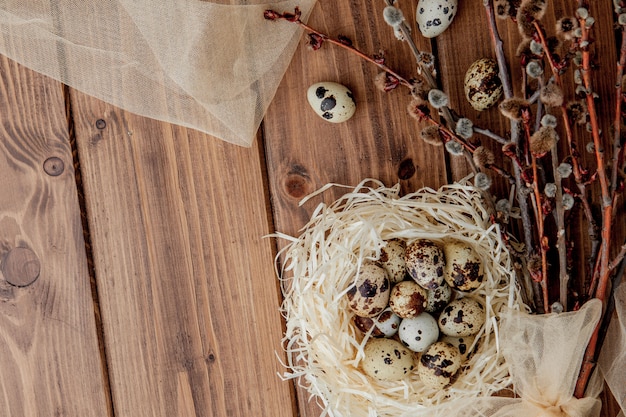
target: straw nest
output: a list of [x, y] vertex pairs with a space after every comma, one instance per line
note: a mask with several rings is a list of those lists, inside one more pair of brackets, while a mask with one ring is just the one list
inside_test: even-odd
[[[399, 186], [388, 188], [378, 181], [366, 180], [331, 205], [320, 204], [298, 238], [276, 233], [275, 237], [289, 240], [277, 259], [282, 259], [282, 267], [277, 270], [284, 295], [282, 311], [286, 320], [286, 330], [283, 342], [287, 358], [285, 379], [296, 379], [324, 409], [325, 414], [333, 416], [386, 416], [443, 415], [454, 411], [446, 405], [462, 404], [463, 398], [489, 396], [510, 386], [511, 380], [499, 348], [498, 318], [503, 308], [526, 309], [518, 290], [514, 262], [507, 249], [499, 226], [491, 222], [480, 191], [469, 185], [459, 184], [447, 185], [438, 190], [428, 188], [400, 197]], [[455, 382], [441, 390], [425, 387], [415, 372], [401, 381], [380, 381], [369, 377], [362, 372], [363, 348], [369, 337], [356, 328], [345, 296], [354, 279], [355, 272], [362, 263], [379, 259], [382, 249], [390, 239], [401, 239], [409, 243], [416, 239], [428, 239], [438, 242], [454, 239], [466, 242], [480, 255], [485, 271], [485, 278], [480, 287], [471, 293], [485, 305], [486, 320], [474, 343], [475, 353], [464, 364]]]

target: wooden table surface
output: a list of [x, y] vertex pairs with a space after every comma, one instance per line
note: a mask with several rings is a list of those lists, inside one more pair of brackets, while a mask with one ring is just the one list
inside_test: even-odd
[[[333, 201], [340, 191], [330, 191], [300, 207], [299, 199], [329, 182], [354, 185], [366, 178], [378, 178], [388, 185], [400, 182], [403, 192], [440, 185], [463, 177], [470, 171], [466, 163], [418, 140], [418, 124], [406, 115], [407, 95], [399, 91], [383, 95], [372, 84], [378, 70], [341, 50], [327, 46], [314, 53], [300, 45], [251, 148], [241, 148], [188, 129], [136, 116], [73, 90], [2, 57], [0, 63], [0, 341], [0, 416], [93, 416], [120, 417], [155, 416], [317, 416], [320, 411], [291, 383], [280, 380], [282, 323], [279, 311], [281, 296], [274, 270], [275, 251], [284, 243], [263, 237], [276, 230], [295, 235], [321, 200]], [[493, 56], [482, 7], [464, 1], [451, 29], [432, 42], [420, 38], [418, 47], [437, 52], [440, 81], [454, 108], [503, 134], [507, 126], [494, 109], [478, 114], [465, 101], [460, 87], [465, 69], [476, 58]], [[382, 18], [383, 1], [344, 0], [318, 2], [309, 22], [326, 32], [349, 36], [360, 49], [372, 53], [385, 49], [389, 65], [410, 76], [415, 70], [407, 45], [397, 42]], [[305, 92], [309, 84], [324, 80], [337, 81], [352, 88], [359, 108], [353, 118], [340, 126], [325, 122], [307, 107]], [[611, 1], [594, 2], [599, 68], [614, 70], [617, 52], [613, 35]], [[520, 37], [511, 22], [500, 22], [507, 55], [512, 57]], [[571, 2], [555, 0], [547, 19], [574, 12]], [[615, 79], [601, 76], [596, 87], [601, 97], [611, 97]], [[610, 398], [604, 395], [603, 417], [616, 416], [618, 409]], [[600, 114], [607, 127], [612, 114], [608, 99], [600, 102]], [[401, 4], [410, 16], [417, 2], [408, 0]], [[624, 240], [623, 222], [615, 233]]]

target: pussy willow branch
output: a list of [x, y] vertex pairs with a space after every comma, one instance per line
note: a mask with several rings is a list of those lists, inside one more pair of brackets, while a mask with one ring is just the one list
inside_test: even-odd
[[[505, 98], [511, 98], [513, 94], [512, 84], [509, 75], [502, 41], [497, 28], [493, 4], [493, 0], [483, 0], [483, 3], [487, 17], [490, 36], [493, 48], [495, 52], [499, 70], [499, 76], [503, 86], [503, 91]], [[527, 257], [533, 252], [534, 244], [532, 236], [532, 223], [528, 204], [524, 190], [524, 184], [522, 180], [522, 170], [518, 163], [513, 163], [513, 173], [515, 181], [515, 186], [522, 224], [523, 234]], [[518, 122], [514, 120], [510, 120], [511, 143], [515, 146], [515, 152], [519, 152], [520, 135]], [[530, 284], [534, 289], [536, 308], [546, 311], [547, 307], [543, 305], [542, 299], [538, 297], [537, 284], [533, 282], [529, 283], [527, 281], [526, 285]], [[520, 154], [516, 154], [518, 159]]]
[[492, 0], [483, 0], [483, 4], [486, 12], [489, 25], [489, 30], [490, 36], [496, 55], [499, 71], [499, 77], [502, 83], [503, 91], [505, 98], [509, 98], [513, 96], [513, 92], [512, 85], [507, 68], [507, 63], [503, 48], [503, 43], [498, 33], [495, 19], [495, 15]]
[[[465, 151], [472, 155], [477, 147], [461, 138], [455, 133], [441, 123], [430, 116], [422, 112], [420, 115], [422, 119], [438, 127], [439, 131], [446, 139], [455, 141], [462, 145]], [[509, 184], [514, 185], [515, 181], [514, 179], [507, 171], [495, 164], [490, 164], [485, 167], [501, 176], [509, 182]]]
[[297, 14], [298, 10], [296, 9], [296, 16], [290, 14], [288, 18], [286, 14], [271, 10], [266, 10], [265, 15], [267, 20], [277, 20], [282, 19], [294, 23], [298, 25], [310, 33], [317, 35], [323, 40], [347, 50], [355, 54], [361, 58], [373, 64], [383, 71], [384, 71], [394, 77], [404, 86], [410, 89], [412, 88], [412, 84], [400, 75], [380, 61], [362, 52], [351, 45], [338, 39], [335, 39], [313, 28], [302, 21]]
[[[580, 165], [579, 156], [577, 148], [573, 138], [572, 124], [567, 112], [566, 102], [561, 105], [561, 116], [571, 159], [575, 183], [579, 191], [582, 209], [588, 224], [588, 234], [591, 242], [590, 271], [590, 275], [593, 281], [595, 266], [595, 261], [597, 250], [600, 246], [600, 240], [598, 234], [599, 229], [590, 205], [587, 199], [586, 181], [583, 175], [583, 170]], [[539, 23], [535, 20], [534, 25], [545, 55], [551, 69], [554, 81], [559, 88], [563, 89], [562, 81], [558, 67], [554, 58], [551, 53], [547, 43], [543, 29]], [[561, 280], [567, 279], [561, 274]], [[567, 308], [566, 303], [563, 308]]]
[[622, 36], [620, 52], [620, 57], [617, 66], [615, 98], [616, 102], [614, 125], [613, 150], [611, 182], [611, 192], [616, 194], [620, 183], [619, 173], [623, 160], [623, 156], [624, 148], [622, 144], [622, 104], [624, 100], [623, 91], [622, 78], [624, 74], [624, 69], [626, 65], [626, 30], [622, 25], [621, 36]]
[[609, 265], [609, 268], [611, 271], [618, 267], [622, 262], [626, 256], [626, 244], [625, 244], [621, 247], [620, 251]]
[[[547, 239], [545, 233], [543, 207], [541, 190], [539, 188], [539, 178], [536, 155], [531, 154], [532, 180], [532, 184], [528, 184], [533, 189], [534, 200], [535, 216], [537, 224], [537, 230], [539, 245], [539, 249], [541, 260], [541, 287], [543, 298], [544, 311], [548, 313], [549, 303], [548, 270], [547, 252], [548, 248], [545, 242]], [[530, 115], [528, 111], [525, 111], [523, 117], [523, 125], [526, 143], [530, 142]]]
[[[583, 81], [586, 91], [586, 100], [589, 113], [596, 158], [598, 180], [600, 181], [602, 216], [601, 241], [597, 273], [597, 287], [594, 296], [602, 301], [606, 307], [607, 301], [607, 293], [611, 275], [610, 262], [610, 249], [614, 201], [617, 196], [616, 189], [612, 187], [605, 169], [604, 153], [593, 95], [593, 87], [591, 79], [591, 54], [587, 45], [582, 50], [582, 73]], [[578, 398], [583, 397], [594, 366], [599, 345], [599, 337], [602, 321], [596, 327], [586, 348], [580, 373], [575, 388], [574, 395]], [[581, 41], [588, 45], [590, 40], [590, 29], [586, 25], [585, 19], [579, 19], [579, 23], [582, 29]], [[619, 63], [624, 62], [624, 42], [622, 38], [622, 44]], [[622, 115], [620, 115], [616, 115], [616, 119]]]
[[563, 204], [563, 193], [561, 183], [562, 179], [558, 169], [559, 162], [556, 143], [550, 151], [552, 160], [554, 182], [556, 186], [555, 205], [555, 209], [554, 214], [557, 227], [557, 242], [556, 242], [559, 259], [559, 281], [560, 285], [559, 292], [559, 299], [560, 303], [563, 307], [564, 311], [567, 310], [568, 302], [569, 275], [567, 265], [567, 252], [566, 243], [565, 220], [565, 212]]
[[[427, 82], [432, 88], [436, 88], [436, 82], [429, 69], [425, 67], [422, 63], [420, 58], [421, 52], [413, 40], [411, 36], [410, 29], [404, 21], [399, 25], [400, 32], [401, 31], [405, 41], [409, 44], [409, 47], [417, 62], [420, 71]], [[395, 0], [385, 0], [385, 3], [389, 6], [394, 6]]]
[[[422, 62], [420, 56], [421, 56], [421, 52], [411, 37], [410, 29], [404, 21], [399, 26], [399, 28], [405, 41], [409, 44], [409, 47], [417, 62], [418, 66], [418, 71], [423, 77], [431, 89], [432, 88], [439, 88], [436, 81], [431, 72]], [[442, 116], [446, 121], [449, 126], [454, 126], [454, 119], [448, 106], [443, 106], [439, 109]], [[385, 0], [386, 6], [394, 6], [396, 0]]]

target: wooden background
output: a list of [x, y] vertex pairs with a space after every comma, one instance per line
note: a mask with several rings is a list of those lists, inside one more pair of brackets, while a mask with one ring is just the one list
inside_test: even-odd
[[[406, 115], [407, 96], [403, 91], [381, 94], [371, 82], [378, 70], [341, 50], [327, 46], [314, 53], [300, 45], [251, 148], [236, 147], [191, 130], [135, 116], [66, 87], [2, 57], [0, 61], [0, 376], [0, 416], [53, 416], [316, 416], [320, 412], [304, 393], [280, 378], [282, 321], [278, 310], [281, 299], [273, 264], [278, 242], [262, 237], [276, 230], [295, 235], [321, 200], [332, 201], [339, 191], [330, 191], [300, 207], [297, 201], [330, 181], [354, 186], [364, 178], [377, 178], [390, 185], [400, 182], [404, 193], [424, 186], [437, 187], [469, 173], [466, 163], [418, 140], [419, 125]], [[483, 8], [463, 1], [451, 29], [432, 42], [420, 39], [418, 47], [436, 52], [441, 86], [450, 93], [451, 107], [504, 135], [507, 126], [494, 109], [478, 114], [465, 103], [460, 90], [464, 71], [473, 60], [492, 56]], [[325, 31], [350, 37], [358, 48], [370, 53], [386, 50], [389, 65], [408, 77], [415, 71], [407, 45], [397, 42], [382, 18], [383, 1], [344, 0], [318, 2], [309, 23]], [[353, 118], [340, 126], [324, 122], [307, 107], [305, 92], [309, 84], [324, 80], [337, 81], [352, 88], [359, 108]], [[616, 56], [611, 2], [594, 2], [599, 69], [609, 76], [600, 77], [596, 88], [601, 97], [612, 97]], [[499, 23], [510, 59], [520, 38], [510, 22]], [[570, 2], [555, 0], [547, 20], [573, 12]], [[607, 129], [613, 114], [608, 99], [600, 101], [600, 114]], [[610, 397], [604, 396], [603, 416], [614, 417], [618, 410]], [[401, 5], [408, 17], [415, 8], [415, 0], [405, 0]], [[616, 240], [624, 240], [624, 221], [617, 221]], [[585, 231], [574, 230], [575, 239], [585, 242]], [[622, 201], [617, 215], [623, 220]]]

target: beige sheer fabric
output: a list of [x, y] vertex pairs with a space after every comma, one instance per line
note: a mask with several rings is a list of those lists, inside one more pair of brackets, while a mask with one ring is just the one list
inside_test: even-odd
[[0, 0], [0, 53], [30, 68], [60, 81], [85, 93], [137, 114], [200, 130], [232, 143], [248, 146], [252, 143], [259, 125], [297, 46], [301, 33], [296, 25], [264, 21], [263, 12], [268, 6], [280, 11], [293, 10], [297, 4], [307, 17], [316, 0], [233, 0], [234, 4], [223, 1], [179, 0], [157, 1], [133, 0]]
[[621, 417], [626, 416], [626, 281], [615, 290], [615, 297], [616, 313], [613, 317], [602, 349], [598, 364], [606, 382], [621, 408]]
[[[587, 343], [601, 314], [602, 306], [598, 300], [592, 300], [584, 305], [579, 311], [558, 314], [532, 315], [515, 311], [508, 311], [503, 315], [500, 330], [500, 347], [509, 367], [518, 398], [491, 397], [460, 401], [452, 401], [434, 409], [425, 409], [423, 413], [413, 414], [425, 417], [440, 416], [473, 417], [477, 416], [490, 417], [598, 417], [601, 410], [601, 403], [598, 397], [602, 388], [601, 378], [592, 379], [585, 398], [577, 399], [573, 396], [576, 380]], [[616, 373], [622, 373], [621, 369]]]
[[503, 408], [493, 415], [500, 417], [533, 416], [555, 417], [560, 416], [580, 417], [597, 416], [600, 412], [601, 404], [597, 397], [602, 389], [597, 379], [590, 385], [586, 398], [578, 399], [572, 397], [586, 346], [600, 317], [602, 307], [598, 299], [587, 303], [581, 310], [574, 312], [533, 316], [517, 314], [511, 314], [506, 317], [502, 326], [501, 340], [503, 352], [513, 377], [515, 388], [522, 399], [517, 403]]

